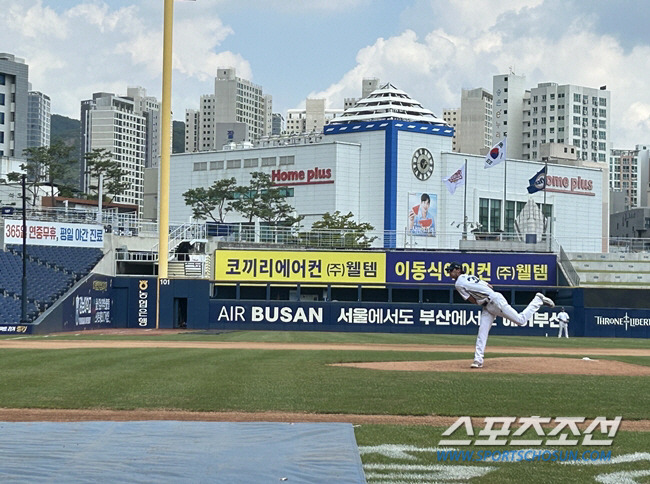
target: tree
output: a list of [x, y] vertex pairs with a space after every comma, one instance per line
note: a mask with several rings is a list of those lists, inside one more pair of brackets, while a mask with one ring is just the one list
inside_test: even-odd
[[[226, 214], [231, 210], [230, 201], [234, 196], [236, 188], [236, 178], [229, 178], [215, 181], [208, 189], [201, 187], [187, 190], [183, 195], [186, 205], [192, 207], [193, 214], [194, 218], [201, 220], [210, 217], [214, 222], [223, 223]], [[212, 213], [217, 210], [217, 217]]]
[[[54, 207], [54, 185], [57, 184], [63, 188], [64, 182], [70, 171], [75, 160], [70, 156], [75, 147], [67, 146], [62, 141], [58, 141], [50, 146], [31, 147], [24, 150], [25, 163], [20, 165], [26, 175], [26, 182], [30, 193], [32, 197], [32, 205], [35, 205], [39, 186], [46, 182], [50, 187], [50, 194], [52, 201], [51, 206]], [[8, 174], [8, 180], [16, 182], [20, 180], [22, 174], [16, 172]]]
[[283, 188], [277, 187], [272, 184], [270, 175], [263, 172], [252, 172], [250, 182], [248, 186], [240, 186], [236, 188], [237, 198], [231, 202], [232, 208], [242, 214], [251, 223], [254, 217], [258, 217], [269, 225], [289, 227], [301, 221], [305, 217], [294, 215], [295, 210], [291, 205], [286, 202], [286, 195]]
[[105, 149], [94, 149], [85, 155], [86, 165], [86, 172], [90, 178], [88, 189], [96, 191], [98, 198], [100, 189], [99, 184], [100, 174], [102, 179], [102, 199], [109, 194], [113, 196], [108, 200], [109, 204], [115, 197], [124, 193], [131, 187], [131, 182], [124, 179], [128, 173], [120, 167], [119, 162], [115, 161], [111, 152]]
[[371, 224], [367, 223], [358, 223], [354, 221], [354, 214], [351, 212], [343, 216], [338, 210], [331, 214], [328, 212], [323, 215], [322, 219], [313, 223], [310, 232], [304, 232], [299, 235], [306, 245], [311, 246], [338, 248], [367, 248], [378, 237], [374, 236], [370, 237], [366, 234], [375, 230]]

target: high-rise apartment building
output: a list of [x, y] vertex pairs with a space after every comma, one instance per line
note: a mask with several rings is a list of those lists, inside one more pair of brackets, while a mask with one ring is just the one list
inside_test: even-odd
[[[222, 148], [224, 139], [236, 142], [248, 141], [248, 138], [257, 139], [271, 134], [272, 126], [272, 96], [264, 94], [261, 86], [254, 84], [247, 80], [237, 77], [235, 68], [219, 68], [215, 79], [214, 94], [205, 95], [201, 96], [198, 117], [195, 110], [186, 110], [186, 128], [185, 151], [190, 152], [217, 150]], [[237, 126], [236, 133], [245, 133], [245, 139], [231, 139], [233, 126]], [[247, 127], [243, 129], [233, 123], [244, 123]]]
[[599, 89], [572, 85], [560, 85], [550, 82], [540, 84], [531, 90], [524, 109], [524, 125], [523, 129], [524, 139], [522, 153], [523, 159], [540, 160], [540, 146], [546, 143], [560, 143], [575, 146], [578, 160], [606, 163], [611, 149], [610, 132], [610, 92], [603, 88]]
[[606, 163], [611, 149], [610, 132], [610, 93], [605, 86], [598, 88], [570, 85], [561, 85], [551, 82], [541, 83], [528, 91], [525, 87], [525, 77], [511, 73], [494, 76], [493, 144], [507, 136], [508, 140], [508, 157], [542, 161], [542, 144], [561, 144], [575, 147], [578, 160], [600, 163]]
[[286, 134], [319, 133], [323, 131], [323, 127], [336, 117], [343, 113], [343, 109], [325, 109], [325, 99], [307, 99], [305, 109], [290, 109], [287, 111], [286, 128]]
[[121, 97], [111, 93], [94, 93], [92, 99], [81, 101], [81, 148], [80, 179], [82, 191], [88, 193], [91, 185], [97, 185], [97, 180], [90, 180], [87, 171], [84, 156], [95, 149], [105, 149], [112, 153], [112, 157], [126, 173], [125, 181], [129, 182], [129, 187], [124, 194], [114, 196], [112, 200], [116, 203], [137, 205], [139, 214], [142, 214], [143, 198], [143, 181], [146, 155], [147, 127], [147, 117], [143, 114], [138, 114], [135, 101], [129, 97]]
[[458, 145], [457, 141], [459, 125], [460, 124], [461, 108], [444, 108], [443, 111], [443, 120], [450, 126], [454, 127], [454, 134], [452, 140], [452, 152], [458, 152]]
[[[133, 99], [134, 103], [134, 113], [145, 117], [146, 121], [145, 162], [145, 168], [155, 167], [159, 165], [161, 149], [161, 104], [155, 97], [146, 95], [146, 88], [139, 87], [127, 87], [127, 97]], [[172, 131], [172, 125], [168, 128]]]
[[634, 208], [647, 207], [650, 203], [650, 199], [648, 191], [650, 180], [650, 145], [640, 145], [635, 146], [633, 150], [612, 149], [609, 158], [609, 180], [610, 190], [621, 193], [622, 206], [614, 207], [618, 211], [629, 210]]
[[37, 91], [28, 91], [28, 108], [27, 131], [27, 148], [31, 147], [50, 146], [51, 108], [51, 104], [49, 96]]
[[493, 97], [492, 146], [507, 136], [508, 140], [507, 147], [507, 158], [523, 159], [523, 113], [527, 95], [524, 76], [518, 76], [511, 72], [505, 75], [498, 75], [493, 77]]
[[276, 136], [281, 135], [284, 130], [285, 120], [281, 113], [272, 113], [272, 124], [271, 135]]
[[28, 66], [23, 59], [16, 58], [13, 54], [0, 53], [0, 156], [15, 157], [22, 157], [23, 151], [27, 146], [28, 88]]
[[344, 103], [343, 110], [347, 110], [349, 108], [354, 107], [359, 100], [364, 99], [370, 95], [374, 91], [380, 88], [380, 80], [377, 78], [363, 78], [362, 83], [362, 93], [361, 98], [345, 98]]

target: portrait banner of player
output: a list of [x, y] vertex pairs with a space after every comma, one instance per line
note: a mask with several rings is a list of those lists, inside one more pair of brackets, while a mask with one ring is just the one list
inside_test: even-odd
[[408, 198], [408, 229], [410, 234], [418, 236], [435, 236], [436, 232], [435, 220], [437, 212], [437, 195], [425, 193], [409, 193]]

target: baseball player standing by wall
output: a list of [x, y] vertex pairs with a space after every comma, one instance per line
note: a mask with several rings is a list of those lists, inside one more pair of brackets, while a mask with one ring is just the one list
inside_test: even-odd
[[558, 338], [561, 338], [563, 329], [565, 334], [566, 338], [569, 338], [568, 334], [568, 330], [569, 316], [565, 311], [565, 307], [562, 307], [560, 313], [559, 312], [557, 316], [559, 323], [559, 331]]
[[514, 322], [520, 326], [525, 326], [529, 318], [544, 305], [551, 307], [556, 306], [552, 300], [541, 293], [537, 293], [527, 307], [520, 313], [510, 306], [503, 295], [493, 290], [491, 285], [475, 276], [465, 274], [461, 264], [453, 261], [445, 270], [455, 282], [455, 288], [464, 299], [482, 307], [479, 329], [476, 343], [475, 356], [471, 368], [483, 368], [484, 354], [490, 329], [496, 317], [500, 316]]

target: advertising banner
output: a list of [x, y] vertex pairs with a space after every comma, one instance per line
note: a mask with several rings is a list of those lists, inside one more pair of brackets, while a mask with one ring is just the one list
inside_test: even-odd
[[[129, 310], [130, 314], [129, 320], [135, 319], [137, 324], [136, 327], [143, 328], [156, 328], [157, 294], [157, 281], [155, 277], [135, 278], [132, 283], [136, 285], [135, 292], [137, 298], [129, 298]], [[169, 280], [165, 279], [167, 285]]]
[[585, 316], [585, 335], [596, 337], [629, 337], [650, 338], [650, 314], [649, 310], [633, 309], [591, 308], [585, 308], [584, 312]]
[[[95, 225], [71, 223], [51, 222], [28, 220], [26, 224], [27, 230], [27, 244], [32, 245], [52, 245], [57, 246], [80, 247], [102, 248], [104, 243], [104, 228], [100, 225]], [[4, 219], [4, 244], [22, 244], [23, 240], [23, 229], [21, 220], [13, 220]]]
[[2, 324], [0, 326], [0, 334], [32, 334], [32, 325]]
[[111, 314], [112, 308], [112, 278], [107, 276], [93, 275], [77, 288], [72, 295], [65, 300], [63, 304], [63, 330], [72, 331], [90, 329], [110, 328], [113, 327]]
[[[326, 303], [320, 302], [289, 302], [211, 301], [210, 314], [210, 329], [261, 329], [354, 331], [475, 334], [478, 329], [481, 309], [476, 306], [460, 305], [414, 304], [339, 302]], [[547, 311], [543, 310], [533, 315], [526, 326], [521, 327], [510, 321], [500, 318], [496, 318], [491, 334], [502, 334], [556, 336], [559, 329], [557, 314], [561, 311], [556, 308]]]
[[556, 256], [552, 254], [490, 253], [483, 254], [428, 252], [388, 252], [386, 256], [386, 283], [446, 283], [453, 284], [453, 280], [444, 272], [445, 267], [452, 261], [461, 262], [466, 272], [494, 285], [535, 285], [544, 286], [555, 285], [557, 281], [556, 264]]
[[411, 235], [422, 236], [428, 236], [432, 237], [436, 235], [437, 194], [430, 195], [426, 193], [408, 193], [408, 230]]
[[385, 265], [385, 254], [381, 252], [343, 252], [278, 251], [225, 250], [216, 250], [215, 255], [215, 279], [221, 281], [244, 282], [288, 282], [292, 283], [311, 282], [334, 283], [384, 283], [386, 270]]

